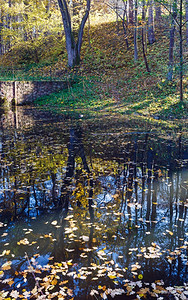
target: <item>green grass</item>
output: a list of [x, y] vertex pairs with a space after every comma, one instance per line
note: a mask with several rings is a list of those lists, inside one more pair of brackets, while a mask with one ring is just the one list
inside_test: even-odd
[[134, 128], [146, 130], [148, 129], [152, 130], [162, 131], [187, 132], [187, 125], [185, 121], [187, 117], [187, 111], [186, 107], [180, 105], [178, 95], [173, 95], [176, 91], [176, 86], [165, 82], [161, 82], [161, 85], [146, 94], [142, 91], [141, 93], [129, 95], [119, 102], [115, 100], [110, 91], [104, 90], [104, 83], [100, 77], [91, 78], [77, 77], [77, 79], [73, 85], [67, 89], [41, 98], [36, 100], [35, 103], [39, 108], [44, 108], [59, 113], [71, 115], [75, 118], [80, 118], [80, 114], [84, 118], [88, 118], [98, 117], [104, 119], [102, 120], [109, 119], [112, 123], [113, 118], [118, 119], [121, 123], [126, 122]]
[[48, 96], [44, 96], [34, 102], [37, 106], [44, 107], [49, 108], [47, 107], [53, 108], [57, 111], [65, 110], [73, 110], [71, 109], [80, 110], [93, 110], [98, 111], [107, 107], [111, 104], [112, 100], [109, 98], [104, 98], [102, 94], [100, 93], [100, 89], [95, 86], [96, 80], [95, 78], [95, 83], [91, 80], [82, 78], [79, 81], [77, 78], [77, 82], [70, 86], [66, 89], [57, 93], [53, 93]]
[[[175, 56], [174, 81], [171, 83], [166, 82], [166, 76], [168, 69], [168, 58], [169, 38], [167, 29], [164, 18], [164, 27], [160, 29], [156, 28], [156, 42], [152, 45], [147, 45], [147, 56], [149, 65], [151, 69], [150, 73], [146, 72], [142, 51], [141, 42], [138, 38], [138, 50], [139, 60], [134, 62], [133, 37], [129, 37], [130, 48], [127, 52], [123, 31], [120, 24], [120, 30], [118, 36], [116, 33], [116, 25], [114, 22], [95, 26], [90, 28], [90, 47], [89, 47], [87, 34], [84, 36], [81, 55], [81, 65], [71, 70], [67, 67], [67, 56], [63, 37], [49, 37], [45, 42], [40, 41], [40, 45], [37, 45], [39, 60], [38, 64], [34, 62], [34, 45], [25, 45], [18, 46], [6, 55], [5, 59], [1, 57], [0, 68], [0, 80], [65, 80], [75, 82], [66, 90], [46, 96], [36, 100], [35, 103], [39, 108], [44, 108], [48, 110], [52, 110], [58, 113], [75, 113], [79, 115], [92, 116], [110, 117], [132, 120], [134, 124], [145, 123], [146, 125], [150, 124], [154, 127], [170, 129], [174, 128], [178, 131], [187, 130], [187, 103], [188, 81], [184, 75], [184, 105], [180, 105], [179, 100], [178, 71], [176, 67], [178, 62]], [[28, 53], [28, 48], [30, 52], [26, 57], [24, 53]]]
[[[0, 81], [21, 81], [23, 80], [28, 81], [37, 80], [35, 81], [48, 80], [65, 80], [68, 76], [62, 75], [64, 76], [54, 76], [53, 72], [51, 70], [51, 63], [47, 61], [44, 61], [36, 65], [35, 63], [29, 64], [25, 66], [16, 66], [18, 67], [12, 66], [0, 66]], [[48, 68], [48, 72], [43, 71], [47, 68]]]

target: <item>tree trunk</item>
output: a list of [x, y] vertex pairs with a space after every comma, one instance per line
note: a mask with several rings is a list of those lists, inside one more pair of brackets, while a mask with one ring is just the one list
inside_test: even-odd
[[68, 64], [70, 68], [74, 67], [75, 65], [79, 65], [80, 61], [80, 56], [78, 52], [77, 45], [75, 43], [71, 43], [71, 42], [66, 40], [66, 45], [68, 57]]
[[2, 35], [3, 25], [2, 15], [2, 11], [1, 10], [0, 23], [0, 55], [4, 54], [3, 53], [3, 39]]
[[[11, 16], [9, 12], [7, 15], [7, 28], [10, 29], [11, 27]], [[7, 50], [6, 48], [7, 51], [10, 49], [11, 39], [9, 36], [6, 46]], [[12, 5], [12, 1], [10, 0], [8, 0], [8, 5], [10, 9]]]
[[133, 25], [134, 23], [133, 7], [133, 0], [129, 0], [129, 25]]
[[186, 0], [186, 41], [188, 47], [188, 0]]
[[68, 57], [68, 64], [70, 68], [71, 68], [80, 63], [80, 54], [82, 42], [83, 34], [84, 27], [89, 15], [90, 7], [91, 0], [87, 0], [86, 9], [85, 13], [83, 17], [79, 28], [77, 41], [75, 43], [71, 22], [71, 17], [68, 9], [68, 5], [66, 0], [58, 0], [58, 2], [60, 9], [63, 21], [64, 28], [66, 41], [66, 46]]
[[127, 10], [126, 12], [127, 7], [125, 6], [123, 14], [123, 18], [122, 23], [125, 36], [126, 46], [127, 44], [127, 51], [129, 47], [129, 44], [127, 34], [127, 26], [125, 22], [125, 18], [126, 14]]
[[127, 51], [129, 47], [129, 44], [127, 34], [127, 24], [128, 26], [127, 18], [128, 20], [127, 15], [127, 1], [124, 1], [122, 0], [122, 4], [124, 5], [123, 11], [122, 22], [123, 29], [125, 37], [126, 44], [127, 46]]
[[149, 8], [148, 23], [148, 41], [150, 45], [154, 43], [155, 41], [154, 28], [153, 24], [154, 20], [153, 15], [153, 0], [150, 0], [149, 3]]
[[135, 0], [135, 13], [134, 28], [134, 60], [137, 61], [138, 59], [138, 54], [137, 39], [137, 16], [138, 4], [137, 0]]
[[118, 0], [116, 0], [115, 6], [116, 18], [116, 26], [117, 34], [119, 34], [119, 21], [118, 23], [119, 19], [119, 11]]
[[169, 55], [169, 70], [167, 75], [167, 79], [168, 81], [172, 81], [173, 77], [173, 73], [174, 59], [174, 46], [175, 30], [175, 20], [177, 16], [177, 5], [176, 0], [175, 0], [173, 4], [173, 12], [171, 24], [170, 34], [170, 38]]
[[147, 72], [150, 72], [150, 70], [147, 59], [145, 47], [145, 0], [142, 0], [142, 48], [144, 60]]
[[155, 20], [156, 24], [160, 25], [161, 21], [161, 7], [160, 3], [155, 3]]
[[180, 43], [180, 50], [179, 54], [180, 64], [180, 103], [183, 103], [183, 31], [182, 33], [183, 29], [183, 0], [180, 0], [180, 20], [179, 27]]

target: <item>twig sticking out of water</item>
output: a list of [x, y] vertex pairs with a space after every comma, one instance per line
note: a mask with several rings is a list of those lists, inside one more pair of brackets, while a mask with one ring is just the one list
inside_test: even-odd
[[36, 277], [33, 270], [34, 269], [30, 262], [29, 258], [27, 254], [27, 252], [25, 252], [25, 256], [28, 262], [29, 266], [31, 270], [31, 272], [33, 276], [36, 283], [36, 285], [38, 289], [38, 291], [42, 293], [43, 296], [44, 294], [39, 284], [39, 282]]

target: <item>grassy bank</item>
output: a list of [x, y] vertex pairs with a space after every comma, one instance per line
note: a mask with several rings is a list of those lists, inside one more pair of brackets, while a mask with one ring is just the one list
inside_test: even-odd
[[[33, 79], [74, 79], [74, 84], [64, 91], [46, 96], [36, 101], [37, 106], [56, 111], [57, 112], [76, 112], [80, 115], [89, 116], [115, 116], [121, 119], [128, 119], [138, 123], [145, 123], [155, 127], [166, 129], [180, 131], [186, 131], [187, 123], [187, 102], [188, 80], [184, 76], [184, 104], [180, 106], [179, 101], [178, 72], [178, 57], [175, 58], [174, 82], [166, 82], [169, 40], [168, 37], [169, 33], [166, 29], [166, 24], [163, 29], [161, 27], [156, 30], [156, 41], [153, 45], [147, 46], [147, 56], [151, 71], [150, 73], [147, 72], [144, 64], [140, 36], [140, 32], [138, 31], [139, 58], [137, 62], [134, 61], [133, 45], [133, 39], [130, 35], [129, 42], [131, 47], [127, 50], [123, 31], [120, 25], [118, 33], [114, 22], [91, 27], [90, 31], [86, 30], [84, 38], [82, 52], [82, 60], [80, 66], [70, 70], [67, 67], [67, 61], [64, 38], [55, 39], [51, 38], [47, 47], [46, 42], [40, 46], [40, 61], [36, 64], [32, 59], [26, 60], [23, 64], [24, 57], [19, 56], [19, 46], [6, 56], [3, 62], [4, 66], [4, 70], [9, 70], [9, 78], [11, 73], [11, 68], [14, 69], [14, 78]], [[15, 57], [16, 66], [10, 66], [11, 57]]]

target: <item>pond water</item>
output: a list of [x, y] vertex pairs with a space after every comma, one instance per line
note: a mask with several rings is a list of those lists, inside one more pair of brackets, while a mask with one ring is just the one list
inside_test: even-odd
[[130, 128], [126, 124], [119, 126], [112, 120], [106, 125], [100, 120], [76, 120], [67, 117], [52, 115], [46, 112], [38, 112], [33, 109], [20, 108], [16, 111], [1, 112], [0, 145], [1, 166], [0, 177], [0, 299], [109, 299], [113, 298], [132, 299], [186, 299], [188, 294], [188, 274], [187, 270], [188, 240], [188, 220], [187, 216], [188, 200], [187, 194], [188, 180], [188, 142], [182, 134], [173, 138], [169, 135], [157, 134], [151, 131], [141, 131]]

